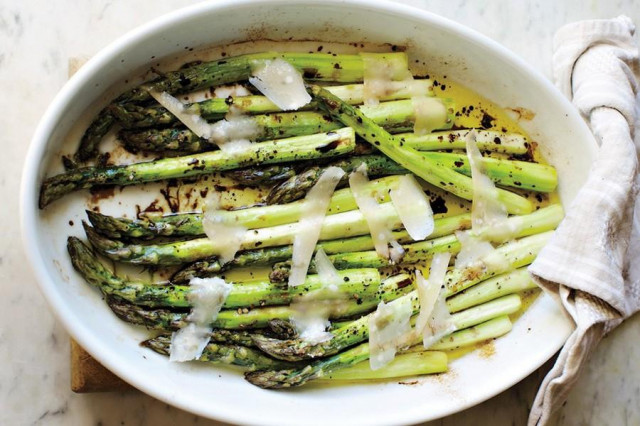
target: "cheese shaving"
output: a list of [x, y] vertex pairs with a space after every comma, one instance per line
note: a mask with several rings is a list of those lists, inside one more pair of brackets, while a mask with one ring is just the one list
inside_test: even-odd
[[405, 346], [407, 341], [406, 337], [411, 333], [410, 319], [413, 312], [411, 300], [408, 298], [400, 298], [388, 304], [381, 302], [374, 313], [372, 313], [369, 319], [369, 329], [370, 369], [376, 370], [391, 362], [394, 358], [397, 350]]
[[222, 151], [232, 154], [242, 151], [247, 147], [252, 144], [252, 140], [261, 134], [262, 130], [258, 124], [250, 117], [243, 114], [236, 107], [232, 106], [223, 120], [220, 120], [210, 126], [210, 131], [208, 139], [218, 145]]
[[415, 119], [414, 124], [414, 133], [417, 135], [424, 135], [433, 131], [441, 127], [447, 120], [447, 107], [439, 98], [421, 95], [412, 97], [412, 103], [414, 110]]
[[315, 256], [315, 263], [322, 286], [320, 290], [305, 295], [293, 301], [290, 306], [294, 313], [290, 319], [300, 338], [312, 344], [318, 344], [330, 339], [333, 335], [326, 331], [330, 324], [329, 319], [331, 315], [342, 315], [346, 310], [348, 305], [347, 300], [348, 296], [338, 292], [338, 286], [343, 280], [322, 248], [319, 248]]
[[300, 232], [296, 233], [293, 243], [292, 264], [288, 282], [289, 286], [297, 286], [304, 282], [311, 259], [321, 232], [322, 226], [331, 198], [336, 187], [344, 175], [344, 170], [338, 167], [329, 167], [323, 172], [318, 181], [305, 197], [298, 225]]
[[262, 62], [253, 72], [249, 80], [257, 89], [283, 111], [294, 110], [298, 109], [307, 104], [311, 101], [311, 97], [307, 92], [305, 88], [302, 76], [297, 69], [283, 59], [278, 58], [274, 60]]
[[422, 188], [413, 175], [404, 175], [399, 178], [399, 183], [397, 188], [391, 190], [389, 194], [393, 204], [403, 224], [409, 235], [413, 240], [418, 241], [423, 240], [433, 232], [434, 228], [434, 223], [433, 212], [428, 198]]
[[187, 318], [188, 324], [172, 334], [170, 349], [170, 362], [182, 362], [199, 359], [208, 343], [212, 329], [210, 325], [216, 318], [233, 286], [220, 278], [204, 278], [195, 278], [190, 281], [191, 290], [188, 296], [189, 300], [193, 307]]
[[[375, 249], [378, 255], [386, 259], [390, 259], [395, 263], [399, 262], [404, 253], [404, 249], [394, 238], [389, 224], [382, 220], [378, 213], [379, 204], [367, 189], [368, 180], [366, 170], [366, 163], [362, 163], [349, 177], [349, 184], [355, 200], [358, 207], [365, 219], [369, 228], [374, 244]], [[391, 251], [389, 247], [391, 244]]]
[[252, 139], [254, 139], [262, 133], [260, 126], [251, 118], [240, 113], [232, 107], [223, 120], [220, 120], [213, 124], [209, 123], [198, 114], [190, 112], [186, 105], [176, 98], [165, 92], [158, 92], [153, 90], [149, 90], [150, 95], [161, 105], [178, 118], [178, 120], [199, 137], [209, 140], [219, 146], [221, 150], [230, 153], [238, 152], [244, 149], [250, 144]]
[[502, 241], [514, 237], [519, 231], [522, 225], [522, 221], [514, 220], [509, 222], [506, 208], [499, 198], [498, 190], [493, 182], [484, 172], [482, 161], [482, 156], [476, 142], [476, 133], [474, 129], [465, 136], [466, 149], [471, 169], [473, 192], [471, 215], [472, 223], [472, 231], [456, 232], [456, 236], [461, 244], [461, 250], [456, 258], [455, 267], [460, 268], [487, 265], [487, 262], [496, 265], [501, 264], [505, 261], [502, 257], [491, 256], [495, 249], [489, 241]]
[[233, 259], [243, 243], [247, 228], [232, 222], [231, 223], [228, 215], [221, 214], [220, 203], [220, 196], [216, 192], [208, 201], [206, 209], [204, 213], [203, 228], [208, 238], [214, 241], [215, 255], [219, 256], [219, 261], [221, 265], [225, 264]]
[[321, 280], [324, 286], [328, 286], [327, 287], [332, 290], [337, 290], [337, 286], [341, 281], [340, 275], [322, 248], [319, 248], [316, 253], [315, 257], [315, 261], [316, 269]]
[[415, 270], [417, 289], [420, 305], [420, 310], [416, 320], [415, 329], [417, 333], [424, 334], [427, 325], [429, 321], [440, 291], [444, 284], [446, 274], [451, 257], [450, 252], [441, 252], [434, 255], [431, 262], [430, 270], [428, 279], [424, 279], [420, 270]]
[[441, 287], [429, 319], [423, 333], [423, 346], [427, 349], [444, 337], [457, 329], [446, 304], [445, 289]]
[[149, 94], [161, 105], [171, 113], [190, 130], [198, 136], [207, 139], [209, 139], [211, 132], [211, 125], [198, 114], [189, 112], [185, 104], [184, 104], [178, 99], [166, 92], [160, 92], [153, 90], [148, 90]]
[[250, 96], [251, 92], [246, 88], [243, 85], [237, 84], [233, 85], [221, 86], [215, 88], [213, 95], [216, 98], [222, 98], [226, 99], [230, 97], [235, 97]]
[[467, 155], [470, 163], [472, 179], [473, 195], [471, 216], [472, 222], [472, 229], [479, 229], [485, 227], [494, 227], [503, 225], [507, 218], [507, 211], [505, 206], [499, 199], [499, 193], [493, 181], [485, 174], [482, 162], [482, 156], [476, 142], [476, 131], [470, 131], [465, 138]]
[[398, 87], [391, 82], [395, 81], [412, 81], [412, 75], [408, 68], [408, 61], [406, 56], [392, 60], [384, 54], [366, 53], [359, 53], [363, 60], [363, 99], [365, 105], [377, 105], [380, 99], [383, 99]]

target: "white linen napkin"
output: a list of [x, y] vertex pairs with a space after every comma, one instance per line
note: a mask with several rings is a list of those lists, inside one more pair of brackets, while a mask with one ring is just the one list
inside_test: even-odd
[[633, 137], [637, 114], [638, 48], [634, 37], [635, 27], [629, 17], [621, 16], [615, 19], [583, 21], [567, 25], [557, 31], [554, 41], [554, 77], [559, 88], [575, 105], [589, 124], [600, 146], [597, 157], [587, 181], [568, 210], [567, 216], [529, 270], [535, 280], [544, 289], [557, 297], [577, 326], [565, 344], [554, 366], [542, 382], [529, 416], [529, 426], [547, 424], [552, 413], [566, 400], [568, 393], [589, 355], [604, 335], [640, 309], [640, 205], [637, 201], [638, 181], [638, 159]]

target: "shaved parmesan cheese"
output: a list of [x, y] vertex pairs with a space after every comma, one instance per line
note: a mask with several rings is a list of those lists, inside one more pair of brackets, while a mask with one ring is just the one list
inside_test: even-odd
[[481, 260], [485, 256], [495, 250], [491, 243], [475, 236], [465, 231], [458, 231], [454, 233], [461, 245], [461, 251], [457, 254], [455, 262], [455, 268], [464, 268], [473, 265]]
[[177, 362], [183, 362], [198, 359], [208, 343], [212, 329], [210, 325], [216, 318], [231, 290], [232, 286], [219, 277], [205, 279], [195, 278], [190, 281], [191, 291], [188, 296], [193, 308], [187, 318], [188, 324], [172, 334], [170, 349], [170, 361]]
[[456, 327], [446, 304], [445, 289], [441, 288], [426, 326], [423, 335], [423, 344], [425, 348], [428, 348], [437, 342], [445, 336], [455, 331]]
[[423, 334], [430, 318], [440, 291], [444, 284], [447, 270], [451, 257], [450, 252], [443, 252], [434, 254], [431, 264], [428, 280], [425, 280], [419, 269], [415, 271], [417, 288], [420, 305], [420, 311], [416, 321], [415, 328], [418, 333]]
[[491, 243], [480, 238], [472, 234], [468, 231], [458, 231], [454, 234], [461, 244], [461, 250], [456, 257], [455, 268], [468, 268], [475, 267], [483, 269], [486, 268], [504, 270], [508, 269], [509, 261], [495, 249]]
[[161, 105], [174, 115], [181, 122], [194, 133], [198, 136], [204, 138], [209, 139], [211, 132], [210, 124], [198, 114], [189, 112], [184, 104], [178, 99], [165, 92], [160, 92], [153, 90], [148, 90], [149, 94]]
[[499, 199], [499, 194], [492, 180], [484, 173], [484, 169], [482, 163], [482, 156], [476, 142], [476, 131], [471, 131], [465, 136], [467, 154], [470, 164], [472, 178], [473, 194], [471, 218], [472, 218], [472, 228], [476, 229], [504, 224], [507, 218], [507, 211], [505, 206]]
[[332, 316], [339, 316], [344, 315], [347, 310], [348, 305], [348, 295], [335, 291], [325, 287], [325, 288], [309, 293], [295, 299], [289, 306], [293, 312], [290, 321], [298, 333], [300, 338], [310, 344], [317, 344], [331, 339], [333, 335], [326, 331], [330, 324], [329, 319]]
[[408, 68], [408, 63], [405, 57], [392, 60], [384, 54], [366, 53], [359, 53], [363, 60], [363, 91], [364, 105], [377, 105], [380, 99], [384, 98], [390, 94], [394, 89], [393, 81], [412, 81], [413, 78]]
[[321, 231], [323, 221], [329, 205], [331, 197], [338, 183], [344, 175], [344, 170], [338, 167], [329, 167], [323, 172], [318, 181], [305, 197], [298, 225], [300, 232], [296, 233], [293, 243], [292, 264], [288, 282], [289, 286], [296, 286], [303, 283], [307, 274], [308, 267]]
[[390, 197], [395, 208], [405, 228], [413, 240], [423, 240], [433, 232], [434, 226], [433, 212], [428, 198], [422, 188], [413, 175], [404, 175], [399, 178], [398, 188], [390, 190]]
[[232, 106], [223, 120], [220, 120], [210, 126], [210, 132], [207, 138], [218, 145], [222, 151], [233, 154], [241, 151], [253, 143], [251, 141], [262, 133], [261, 127], [257, 124], [253, 118], [240, 113]]
[[346, 312], [348, 304], [347, 295], [338, 292], [338, 284], [343, 280], [321, 247], [315, 254], [315, 263], [322, 285], [320, 290], [305, 295], [294, 300], [290, 306], [294, 313], [290, 319], [300, 338], [312, 344], [318, 344], [330, 339], [333, 335], [326, 331], [330, 324], [329, 319], [331, 315], [341, 316]]
[[447, 120], [447, 107], [441, 100], [435, 97], [422, 96], [412, 96], [412, 103], [414, 110], [415, 119], [414, 126], [414, 133], [417, 135], [425, 135], [442, 126]]
[[181, 122], [194, 133], [199, 137], [203, 138], [215, 143], [224, 151], [230, 153], [238, 152], [244, 149], [251, 143], [250, 139], [254, 139], [262, 133], [262, 129], [252, 118], [243, 115], [230, 108], [229, 112], [224, 119], [212, 124], [203, 119], [199, 114], [190, 112], [188, 108], [179, 100], [166, 92], [158, 92], [153, 90], [149, 90], [150, 95], [161, 105], [171, 112]]
[[327, 287], [332, 290], [337, 290], [337, 286], [341, 281], [340, 275], [322, 248], [317, 250], [315, 257], [315, 261], [316, 269], [323, 285]]
[[223, 86], [216, 87], [213, 94], [214, 98], [223, 98], [225, 99], [231, 97], [251, 96], [251, 92], [243, 86], [239, 84]]
[[[378, 255], [386, 259], [390, 259], [397, 263], [402, 257], [405, 251], [402, 247], [394, 238], [392, 234], [392, 230], [384, 220], [379, 216], [378, 211], [379, 205], [376, 200], [367, 189], [368, 180], [366, 172], [366, 163], [362, 163], [349, 177], [349, 184], [355, 200], [358, 207], [365, 219], [369, 228], [374, 244], [375, 249]], [[389, 245], [393, 246], [390, 253]]]
[[370, 366], [371, 370], [377, 370], [393, 360], [398, 349], [406, 345], [407, 337], [411, 331], [410, 318], [413, 312], [412, 304], [410, 298], [401, 298], [387, 304], [381, 301], [376, 310], [369, 318], [369, 334]]
[[461, 244], [461, 250], [456, 258], [455, 267], [460, 268], [476, 266], [481, 267], [491, 264], [496, 266], [503, 265], [504, 257], [494, 255], [495, 249], [489, 240], [500, 241], [514, 237], [519, 232], [523, 222], [519, 220], [509, 221], [506, 208], [499, 198], [497, 189], [492, 181], [484, 172], [482, 161], [482, 156], [476, 142], [476, 133], [474, 129], [465, 136], [467, 154], [470, 164], [472, 177], [473, 195], [471, 216], [472, 220], [472, 231], [456, 232], [456, 236]]
[[281, 109], [285, 111], [298, 109], [307, 104], [311, 101], [311, 97], [306, 91], [301, 74], [291, 64], [279, 58], [272, 61], [263, 62], [260, 67], [254, 70], [249, 80], [255, 87], [277, 106]]
[[214, 254], [218, 256], [220, 264], [224, 264], [232, 260], [242, 244], [247, 230], [247, 228], [230, 221], [229, 215], [222, 214], [220, 207], [220, 195], [214, 194], [208, 202], [204, 213], [203, 226], [206, 236], [217, 243], [214, 246], [216, 250]]

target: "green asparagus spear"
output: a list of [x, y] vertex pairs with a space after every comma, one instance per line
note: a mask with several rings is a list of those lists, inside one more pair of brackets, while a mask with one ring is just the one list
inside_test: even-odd
[[[164, 284], [156, 284], [132, 281], [119, 277], [105, 267], [82, 241], [74, 237], [69, 237], [67, 247], [74, 267], [86, 281], [100, 289], [103, 293], [116, 296], [131, 303], [152, 307], [188, 308], [192, 305], [189, 295], [191, 287], [186, 285]], [[295, 287], [282, 286], [259, 280], [241, 283], [233, 286], [223, 306], [227, 309], [286, 304], [290, 303], [294, 298], [320, 290], [324, 284], [318, 275], [308, 275], [304, 283]], [[378, 271], [373, 268], [338, 272], [343, 280], [336, 286], [336, 291], [347, 296], [365, 300], [375, 297], [381, 280]]]
[[[428, 151], [454, 149], [466, 150], [466, 144], [465, 137], [473, 129], [467, 129], [463, 130], [453, 130], [432, 132], [424, 135], [417, 135], [412, 133], [400, 134], [395, 136], [401, 139], [406, 145], [410, 146], [419, 151]], [[529, 143], [524, 135], [514, 134], [480, 129], [476, 129], [476, 142], [480, 150], [510, 154], [526, 154], [529, 148]]]
[[[553, 167], [542, 164], [484, 157], [483, 166], [488, 177], [500, 185], [543, 192], [550, 192], [556, 189], [557, 183], [557, 174]], [[318, 166], [313, 166], [298, 174], [292, 173], [287, 179], [273, 187], [265, 199], [268, 204], [277, 204], [290, 202], [302, 198], [311, 187], [316, 183], [325, 168]], [[369, 155], [341, 159], [328, 165], [343, 168], [348, 175], [362, 163], [367, 163], [367, 171], [370, 176], [406, 174], [407, 170], [386, 157], [377, 155]], [[427, 152], [422, 154], [441, 165], [452, 169], [467, 176], [471, 176], [471, 171], [467, 157], [462, 154]], [[285, 166], [285, 170], [292, 170]], [[257, 174], [259, 169], [255, 169]]]
[[[317, 166], [313, 166], [298, 174], [294, 174], [287, 179], [273, 187], [265, 199], [267, 204], [281, 204], [295, 201], [304, 197], [309, 190], [314, 186], [324, 171], [324, 167]], [[357, 169], [361, 164], [366, 163], [368, 176], [393, 175], [404, 174], [408, 173], [408, 171], [387, 158], [379, 155], [365, 155], [346, 158], [331, 163], [327, 166], [341, 167], [345, 172], [345, 176], [344, 180], [348, 181], [348, 174]]]
[[[126, 302], [118, 297], [107, 296], [107, 303], [114, 313], [122, 320], [130, 323], [144, 326], [149, 329], [162, 330], [176, 330], [187, 325], [187, 313], [174, 311], [167, 309], [150, 309]], [[289, 320], [296, 312], [288, 306], [271, 306], [250, 309], [222, 310], [211, 325], [214, 329], [245, 330], [255, 328], [266, 328], [273, 319]], [[384, 280], [379, 287], [375, 298], [371, 300], [365, 300], [353, 298], [349, 299], [341, 306], [343, 309], [340, 315], [333, 318], [347, 318], [371, 311], [382, 301], [389, 302], [408, 293], [411, 289], [412, 278], [405, 274], [398, 274]]]
[[[319, 86], [313, 85], [308, 89], [313, 99], [335, 119], [354, 129], [358, 135], [377, 148], [385, 155], [431, 184], [454, 194], [464, 199], [470, 200], [474, 197], [470, 178], [440, 165], [409, 146], [405, 146], [400, 138], [394, 137], [360, 111], [344, 102]], [[523, 214], [531, 212], [533, 208], [532, 203], [525, 198], [514, 193], [499, 189], [499, 199], [505, 206], [508, 212], [514, 214]]]
[[[215, 257], [196, 262], [178, 271], [170, 280], [174, 283], [184, 283], [195, 277], [208, 277], [216, 274], [231, 267], [239, 267], [253, 265], [268, 265], [290, 259], [292, 255], [292, 246], [285, 246], [254, 250], [249, 250], [239, 253], [234, 260], [225, 265], [221, 265]], [[355, 252], [374, 249], [374, 245], [370, 235], [318, 242], [316, 249], [322, 248], [328, 254]], [[455, 216], [436, 219], [433, 233], [429, 238], [436, 238], [440, 236], [450, 234], [458, 230], [462, 230], [470, 227], [470, 214], [463, 214]], [[392, 232], [395, 240], [402, 244], [412, 241], [406, 230]]]
[[[187, 66], [176, 71], [165, 73], [157, 79], [145, 85], [150, 89], [160, 92], [167, 92], [171, 94], [185, 93], [208, 87], [246, 80], [255, 68], [270, 60], [282, 58], [302, 72], [305, 79], [322, 81], [351, 82], [363, 81], [364, 69], [362, 57], [358, 55], [335, 55], [316, 53], [287, 53], [265, 52], [245, 55]], [[115, 121], [109, 109], [104, 109], [84, 134], [75, 157], [77, 161], [86, 161], [96, 156], [99, 142], [109, 130]], [[113, 103], [117, 105], [132, 102], [144, 102], [152, 100], [149, 91], [142, 88], [135, 88], [118, 97]], [[380, 54], [380, 60], [392, 63], [407, 64], [408, 59], [404, 52]]]
[[[210, 342], [205, 348], [202, 354], [196, 361], [207, 362], [213, 364], [230, 364], [245, 367], [250, 371], [269, 369], [296, 368], [295, 364], [285, 362], [271, 358], [258, 350], [240, 345], [224, 344]], [[160, 354], [168, 356], [170, 353], [171, 335], [160, 335], [142, 342], [141, 346], [146, 347]], [[299, 363], [297, 367], [302, 367]]]
[[447, 372], [448, 368], [448, 358], [445, 352], [431, 351], [423, 351], [399, 354], [388, 364], [377, 370], [371, 370], [369, 363], [364, 361], [349, 367], [331, 372], [327, 375], [321, 378], [328, 380], [350, 380], [354, 381], [363, 380], [375, 380], [408, 377]]
[[[500, 185], [540, 192], [551, 192], [555, 190], [557, 186], [557, 175], [554, 167], [537, 163], [510, 160], [487, 157], [483, 157], [482, 162], [485, 172], [494, 182]], [[423, 156], [436, 164], [453, 169], [467, 176], [471, 176], [471, 169], [468, 158], [465, 154], [444, 153], [436, 152], [423, 152]]]
[[[508, 238], [524, 237], [552, 230], [560, 223], [564, 215], [562, 207], [558, 204], [543, 208], [527, 215], [519, 216], [511, 216], [506, 225], [518, 230], [515, 234], [506, 236]], [[402, 245], [406, 252], [399, 263], [404, 264], [417, 263], [431, 258], [435, 253], [447, 251], [453, 253], [457, 253], [461, 247], [455, 235], [448, 235], [416, 243]], [[328, 256], [337, 269], [363, 268], [380, 268], [391, 265], [390, 261], [381, 257], [374, 251], [361, 251], [359, 252], [342, 252]], [[279, 282], [287, 279], [291, 261], [285, 261], [274, 264], [270, 277], [272, 281]], [[467, 272], [460, 271], [457, 279], [465, 282], [467, 276], [477, 275], [484, 266], [475, 266], [468, 268]], [[534, 243], [531, 249], [527, 248], [522, 255], [531, 262], [541, 247], [538, 243]], [[487, 231], [480, 231], [475, 234], [494, 242], [503, 242], [503, 240]], [[496, 255], [501, 256], [505, 253], [509, 253], [514, 244], [527, 245], [525, 238], [521, 243], [511, 243], [497, 250]], [[315, 265], [312, 260], [309, 271], [315, 271]], [[539, 241], [546, 241], [545, 236]], [[457, 286], [462, 284], [451, 284], [451, 286]], [[498, 273], [507, 271], [498, 271]]]
[[254, 144], [239, 153], [231, 154], [219, 151], [182, 157], [170, 158], [128, 165], [101, 168], [91, 167], [80, 168], [48, 178], [42, 184], [39, 203], [40, 209], [64, 195], [76, 190], [89, 188], [98, 185], [129, 185], [166, 179], [191, 177], [257, 164], [269, 164], [281, 162], [307, 160], [342, 155], [354, 151], [355, 139], [352, 129], [344, 128], [333, 132], [285, 139]]
[[225, 173], [226, 176], [231, 178], [239, 184], [251, 187], [255, 187], [264, 184], [283, 181], [296, 175], [297, 171], [304, 168], [299, 162], [296, 168], [296, 164], [279, 164], [260, 167], [251, 167], [230, 171]]
[[[255, 343], [261, 350], [278, 359], [290, 361], [297, 361], [305, 359], [324, 357], [335, 354], [349, 347], [364, 341], [369, 337], [369, 320], [372, 314], [369, 314], [358, 319], [343, 327], [331, 332], [332, 336], [329, 340], [319, 343], [311, 343], [300, 338], [287, 340], [281, 340], [259, 335], [252, 336]], [[452, 320], [458, 330], [476, 325], [498, 316], [514, 313], [521, 307], [521, 301], [519, 295], [509, 295], [477, 306], [452, 315]], [[417, 291], [415, 290], [401, 298], [410, 300], [413, 308], [413, 314], [417, 314], [420, 309]], [[402, 303], [399, 298], [392, 303]]]
[[536, 288], [537, 286], [530, 276], [526, 268], [521, 268], [513, 271], [482, 282], [467, 289], [455, 295], [447, 300], [447, 306], [451, 312], [456, 312], [481, 303], [506, 295]]
[[[139, 264], [177, 265], [211, 257], [219, 253], [226, 241], [214, 240], [207, 238], [198, 238], [185, 241], [170, 242], [163, 244], [127, 244], [104, 237], [87, 225], [83, 224], [90, 242], [100, 253], [114, 260]], [[354, 210], [327, 216], [323, 220], [320, 236], [321, 241], [369, 234], [369, 228], [360, 210]], [[242, 239], [240, 250], [272, 247], [292, 244], [299, 227], [298, 223], [294, 223], [246, 231]], [[387, 220], [393, 230], [402, 227], [400, 219], [392, 203], [380, 204], [379, 215]]]
[[[198, 136], [190, 130], [182, 128], [161, 129], [127, 130], [120, 132], [119, 137], [129, 151], [135, 152], [142, 151], [155, 152], [178, 151], [184, 153], [193, 153], [215, 149], [215, 144]], [[252, 138], [256, 141], [261, 141], [333, 131], [343, 127], [340, 123], [332, 121], [331, 118], [319, 112], [305, 111], [250, 116], [252, 120], [260, 130], [260, 134]], [[388, 130], [395, 133], [409, 130], [413, 127], [414, 117], [414, 108], [411, 100], [402, 100], [381, 103], [375, 106], [359, 106], [360, 111], [376, 123]], [[453, 122], [449, 119], [442, 122], [439, 128], [446, 129]], [[449, 108], [452, 101], [444, 101]]]
[[508, 316], [504, 315], [490, 320], [476, 326], [455, 332], [444, 338], [439, 342], [435, 344], [430, 348], [433, 350], [451, 350], [469, 346], [505, 335], [512, 329], [512, 324]]
[[[202, 236], [204, 232], [203, 221], [204, 217], [203, 213], [186, 213], [163, 216], [145, 215], [142, 219], [133, 220], [125, 218], [115, 218], [90, 211], [86, 211], [89, 219], [97, 232], [111, 238], [135, 238], [148, 239], [158, 236]], [[227, 221], [250, 229], [263, 228], [292, 223], [298, 221], [304, 206], [303, 200], [286, 204], [248, 207], [234, 210], [216, 212], [217, 216]], [[357, 209], [357, 205], [350, 189], [346, 188], [336, 191], [331, 197], [327, 212], [328, 215], [349, 211]], [[371, 181], [367, 184], [367, 189], [373, 195], [379, 195], [379, 202], [389, 202], [389, 190], [396, 188], [398, 183], [397, 177], [391, 176]]]
[[[302, 368], [277, 371], [271, 370], [250, 372], [245, 374], [245, 378], [253, 384], [263, 388], [276, 389], [300, 386], [311, 380], [322, 378], [335, 371], [350, 367], [369, 358], [370, 350], [368, 343], [364, 343], [327, 358], [316, 361]], [[505, 320], [510, 322], [507, 316], [501, 315], [480, 325], [482, 333], [478, 333], [476, 328], [457, 331], [459, 337], [453, 339], [449, 336], [444, 338], [433, 346], [434, 350], [441, 350], [445, 348], [454, 348], [463, 345], [474, 344], [479, 341], [477, 336], [481, 334], [486, 340], [486, 336], [500, 331], [502, 335], [509, 331], [504, 328]]]
[[489, 259], [483, 260], [464, 268], [451, 270], [446, 276], [445, 281], [447, 296], [450, 296], [468, 288], [479, 282], [524, 266], [528, 265], [533, 262], [540, 250], [547, 244], [554, 231], [549, 231], [533, 235], [511, 242], [505, 244], [497, 248], [489, 255]]
[[[209, 258], [216, 255], [223, 241], [215, 241], [208, 238], [200, 238], [183, 241], [169, 242], [162, 244], [128, 244], [107, 238], [97, 233], [94, 229], [83, 223], [88, 239], [97, 251], [114, 260], [139, 264], [152, 264], [175, 265]], [[365, 249], [372, 246], [367, 223], [360, 211], [354, 210], [324, 217], [320, 236], [321, 246], [329, 253], [340, 253]], [[268, 248], [292, 244], [298, 225], [297, 223], [251, 230], [246, 232], [240, 250], [253, 250], [247, 257], [243, 257], [236, 264], [248, 265], [254, 262], [266, 263], [262, 257], [266, 254], [270, 261], [286, 253], [284, 248], [271, 252], [253, 252], [257, 247]], [[435, 220], [434, 231], [430, 237], [450, 234], [455, 231], [469, 227], [469, 215], [460, 215]], [[401, 222], [392, 203], [384, 203], [379, 206], [378, 214], [387, 221], [392, 229], [401, 228]], [[407, 238], [404, 233], [397, 236], [402, 239]], [[360, 239], [351, 239], [355, 236], [364, 236]]]
[[[191, 113], [197, 114], [208, 120], [220, 120], [228, 113], [232, 107], [237, 111], [247, 114], [262, 114], [282, 112], [274, 103], [264, 96], [249, 95], [251, 96], [230, 96], [226, 98], [214, 98], [186, 105], [187, 110]], [[159, 106], [142, 106], [130, 103], [115, 103], [107, 107], [122, 127], [129, 128], [161, 127], [175, 124], [179, 120], [163, 107]], [[361, 83], [341, 86], [328, 86], [326, 89], [350, 104], [355, 105], [362, 104], [364, 96], [364, 87]], [[391, 88], [380, 100], [387, 101], [411, 98], [414, 93], [408, 89], [404, 82], [390, 82]], [[414, 80], [412, 90], [416, 90], [423, 95], [432, 95], [432, 80]], [[310, 103], [299, 110], [314, 110], [318, 108], [314, 103]]]

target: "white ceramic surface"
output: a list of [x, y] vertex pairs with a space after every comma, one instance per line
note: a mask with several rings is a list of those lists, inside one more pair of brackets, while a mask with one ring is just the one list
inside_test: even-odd
[[[89, 105], [107, 101], [102, 96], [104, 89], [122, 80], [133, 70], [145, 64], [151, 56], [167, 56], [182, 52], [185, 46], [194, 47], [238, 41], [252, 35], [267, 38], [309, 38], [333, 41], [370, 41], [409, 45], [412, 56], [427, 60], [434, 71], [466, 85], [503, 106], [527, 108], [537, 113], [533, 121], [521, 123], [542, 145], [543, 151], [559, 171], [563, 201], [569, 201], [585, 177], [593, 155], [594, 142], [582, 120], [548, 82], [503, 48], [491, 41], [442, 18], [397, 5], [372, 5], [366, 2], [272, 2], [221, 2], [197, 5], [160, 19], [118, 40], [95, 57], [74, 77], [53, 102], [36, 131], [26, 164], [22, 190], [23, 233], [33, 264], [46, 297], [70, 333], [102, 363], [138, 388], [165, 401], [202, 415], [237, 422], [263, 424], [323, 423], [382, 424], [415, 422], [439, 417], [475, 404], [509, 387], [539, 366], [559, 348], [571, 328], [550, 300], [542, 298], [517, 322], [513, 332], [496, 342], [496, 354], [486, 359], [474, 354], [453, 363], [451, 373], [440, 379], [426, 378], [417, 386], [404, 386], [393, 383], [326, 387], [312, 386], [291, 392], [269, 392], [247, 385], [239, 374], [197, 366], [168, 364], [165, 359], [140, 349], [137, 344], [143, 334], [115, 319], [97, 295], [74, 274], [67, 259], [64, 244], [70, 228], [61, 226], [70, 211], [79, 212], [82, 205], [81, 196], [65, 201], [43, 215], [36, 208], [38, 186], [47, 164], [55, 157], [71, 124]], [[252, 410], [237, 410], [248, 399], [254, 401]]]

